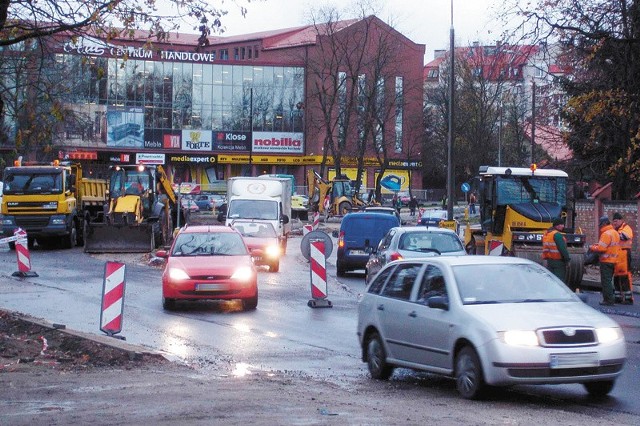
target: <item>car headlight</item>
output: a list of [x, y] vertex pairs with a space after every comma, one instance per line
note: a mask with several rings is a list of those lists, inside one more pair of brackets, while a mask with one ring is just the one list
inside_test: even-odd
[[280, 256], [280, 247], [277, 245], [270, 245], [265, 248], [266, 255], [271, 258], [276, 258]]
[[501, 337], [504, 343], [508, 345], [517, 346], [538, 346], [539, 344], [538, 337], [534, 331], [511, 330], [503, 332]]
[[3, 216], [2, 219], [2, 225], [9, 226], [11, 226], [15, 224], [14, 220], [12, 216]]
[[609, 343], [623, 338], [623, 334], [620, 328], [614, 327], [608, 328], [599, 328], [595, 330], [599, 343]]
[[66, 220], [65, 216], [55, 215], [53, 216], [51, 216], [50, 221], [52, 225], [64, 225], [66, 224]]
[[182, 269], [178, 268], [170, 268], [168, 271], [168, 275], [171, 280], [175, 280], [177, 281], [182, 280], [186, 280], [190, 279], [189, 275]]
[[246, 281], [250, 280], [253, 276], [253, 272], [252, 268], [245, 266], [241, 266], [243, 267], [238, 267], [234, 272], [231, 277], [231, 279], [242, 281]]

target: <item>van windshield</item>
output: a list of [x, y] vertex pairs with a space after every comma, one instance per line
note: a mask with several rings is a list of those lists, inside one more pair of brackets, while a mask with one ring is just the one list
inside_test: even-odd
[[236, 218], [249, 219], [274, 220], [279, 220], [278, 209], [278, 202], [270, 200], [232, 200], [229, 204], [227, 217], [231, 219], [238, 219]]

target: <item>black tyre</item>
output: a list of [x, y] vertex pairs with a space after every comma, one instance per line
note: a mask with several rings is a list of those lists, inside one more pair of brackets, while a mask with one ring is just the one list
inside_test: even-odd
[[615, 384], [615, 380], [605, 380], [603, 381], [587, 382], [583, 383], [583, 385], [589, 394], [594, 397], [603, 397], [609, 394], [613, 388]]
[[15, 242], [11, 241], [13, 242], [9, 242], [8, 245], [10, 250], [14, 251], [15, 249]]
[[367, 362], [369, 372], [372, 378], [378, 380], [386, 380], [390, 378], [393, 372], [393, 367], [386, 362], [386, 353], [381, 338], [378, 333], [371, 334], [366, 342]]
[[249, 311], [254, 310], [257, 308], [258, 302], [258, 294], [256, 293], [255, 297], [250, 298], [242, 300], [242, 307], [244, 311]]
[[62, 244], [62, 248], [66, 249], [70, 249], [74, 247], [76, 242], [77, 236], [77, 232], [75, 224], [73, 222], [69, 231], [69, 234], [63, 237]]
[[28, 238], [27, 243], [28, 249], [33, 249], [35, 245], [35, 238]]
[[175, 310], [176, 304], [176, 303], [175, 299], [164, 298], [163, 296], [162, 301], [162, 303], [163, 309], [168, 310]]
[[350, 212], [352, 207], [351, 203], [347, 202], [348, 201], [344, 201], [340, 203], [338, 207], [338, 215], [343, 215], [343, 216]]
[[482, 368], [477, 354], [473, 348], [469, 346], [465, 346], [457, 355], [455, 363], [455, 373], [456, 387], [461, 396], [467, 399], [479, 399], [483, 394], [486, 387], [483, 376]]
[[336, 266], [337, 271], [337, 275], [338, 277], [342, 277], [345, 276], [346, 271], [344, 267], [338, 262]]

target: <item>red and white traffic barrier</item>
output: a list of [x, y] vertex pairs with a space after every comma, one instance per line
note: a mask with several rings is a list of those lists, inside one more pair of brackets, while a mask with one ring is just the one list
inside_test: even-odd
[[320, 217], [319, 212], [315, 212], [313, 216], [312, 230], [316, 230], [318, 228], [320, 220]]
[[28, 245], [28, 239], [26, 231], [18, 227], [14, 232], [15, 244], [15, 249], [17, 257], [18, 271], [14, 272], [11, 276], [26, 277], [37, 277], [38, 275], [35, 271], [31, 271], [31, 263]]
[[[122, 330], [122, 326], [125, 286], [125, 264], [116, 262], [106, 262], [105, 267], [102, 296], [102, 300], [100, 324], [100, 330], [113, 337]], [[125, 339], [118, 336], [118, 338]]]
[[313, 231], [313, 225], [305, 224], [307, 225], [303, 225], [303, 236], [307, 234], [312, 231]]
[[324, 307], [332, 307], [332, 303], [327, 298], [327, 282], [326, 267], [325, 244], [325, 240], [310, 240], [310, 263], [311, 285], [311, 292], [312, 298], [308, 302], [308, 306], [313, 308]]

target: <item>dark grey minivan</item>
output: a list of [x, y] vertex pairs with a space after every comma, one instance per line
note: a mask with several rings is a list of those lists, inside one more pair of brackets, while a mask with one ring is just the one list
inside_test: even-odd
[[369, 258], [369, 254], [377, 247], [379, 242], [390, 228], [400, 226], [399, 219], [394, 215], [383, 213], [354, 212], [343, 217], [338, 235], [337, 262], [336, 264], [338, 276], [343, 276], [345, 272], [360, 269], [364, 269]]

